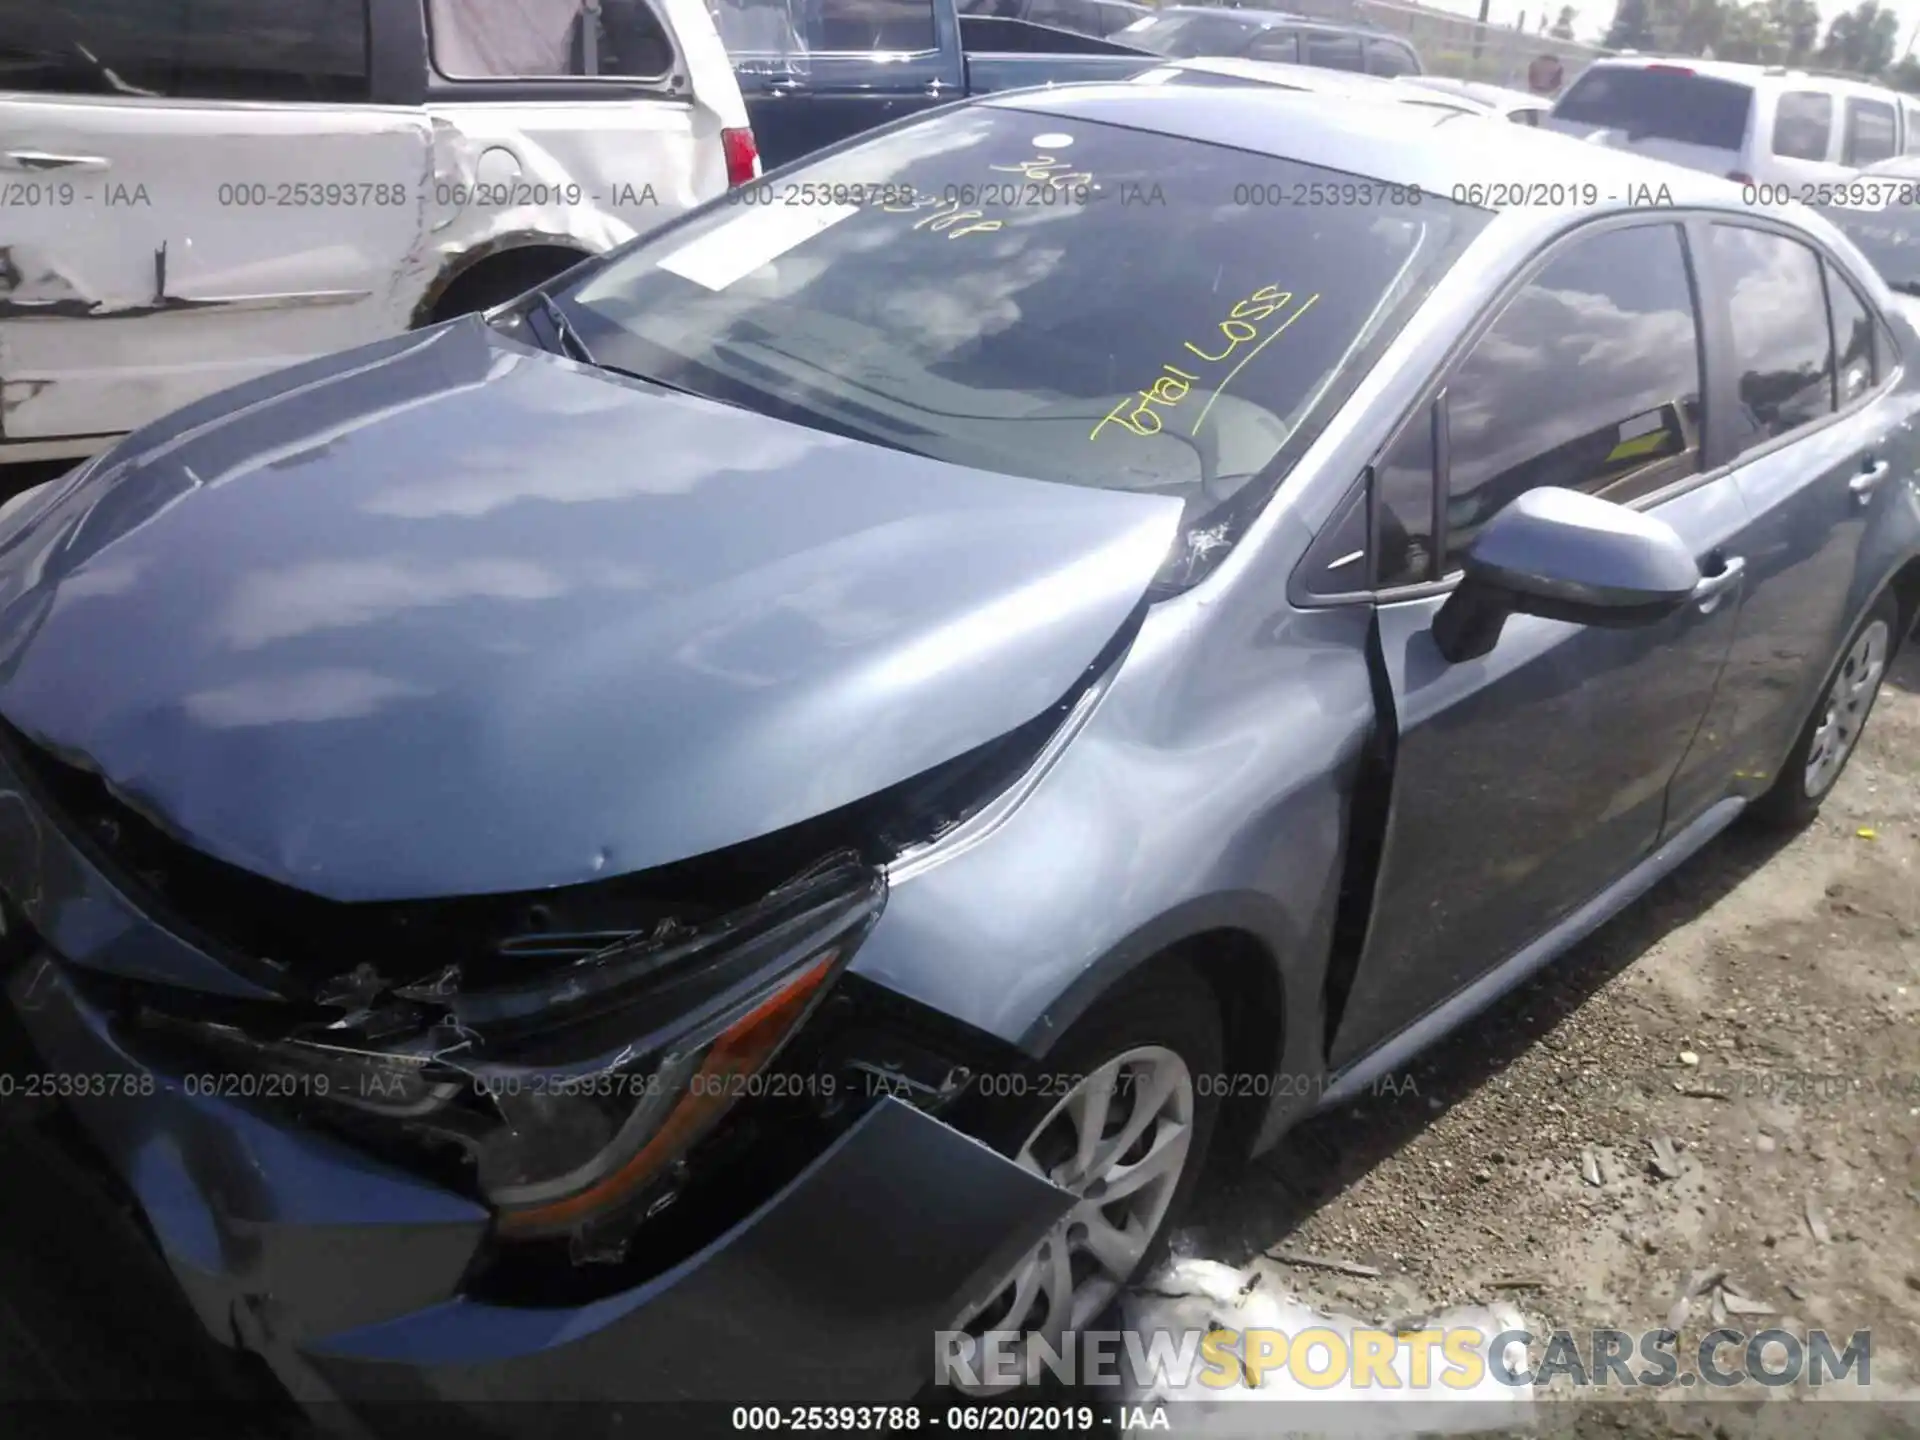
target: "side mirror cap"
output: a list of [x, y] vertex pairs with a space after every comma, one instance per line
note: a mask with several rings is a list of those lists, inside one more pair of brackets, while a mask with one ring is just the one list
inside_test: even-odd
[[1523, 493], [1490, 519], [1467, 550], [1462, 583], [1435, 617], [1434, 635], [1443, 656], [1455, 662], [1487, 653], [1496, 642], [1507, 615], [1517, 613], [1591, 626], [1630, 628], [1659, 622], [1688, 601], [1701, 579], [1697, 561], [1676, 531], [1659, 518], [1579, 491], [1542, 486]]

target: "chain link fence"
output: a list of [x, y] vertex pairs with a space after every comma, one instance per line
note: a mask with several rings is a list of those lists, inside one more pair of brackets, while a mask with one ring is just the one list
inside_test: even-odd
[[[1525, 15], [1514, 25], [1485, 23], [1451, 12], [1395, 0], [1344, 0], [1340, 7], [1354, 20], [1398, 33], [1413, 43], [1429, 73], [1554, 94], [1571, 84], [1591, 61], [1614, 52], [1601, 47], [1553, 37], [1537, 29], [1539, 14]], [[1558, 67], [1541, 63], [1550, 58]]]

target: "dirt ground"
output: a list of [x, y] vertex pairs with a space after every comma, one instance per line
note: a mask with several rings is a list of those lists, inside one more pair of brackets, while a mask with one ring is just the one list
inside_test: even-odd
[[[1772, 1326], [1870, 1332], [1873, 1390], [1920, 1388], [1920, 643], [1897, 664], [1855, 757], [1815, 827], [1785, 841], [1734, 829], [1569, 956], [1418, 1065], [1397, 1089], [1303, 1127], [1249, 1171], [1211, 1189], [1175, 1249], [1240, 1265], [1283, 1239], [1286, 1252], [1377, 1267], [1377, 1278], [1261, 1262], [1273, 1283], [1313, 1304], [1389, 1324], [1456, 1302], [1508, 1302], [1545, 1328], [1660, 1329], [1691, 1287], [1680, 1355], [1720, 1319], [1750, 1334]], [[1555, 1408], [1554, 1433], [1745, 1436], [1811, 1432], [1812, 1408], [1795, 1405], [1789, 1430], [1780, 1405], [1622, 1406]], [[1820, 1434], [1920, 1435], [1920, 1407], [1820, 1406]], [[1672, 1142], [1671, 1178], [1655, 1169], [1655, 1139]]]

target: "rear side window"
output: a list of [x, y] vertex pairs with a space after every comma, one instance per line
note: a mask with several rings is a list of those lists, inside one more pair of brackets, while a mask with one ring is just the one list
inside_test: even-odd
[[186, 99], [353, 103], [368, 98], [368, 21], [366, 0], [198, 0], [191, 4], [115, 4], [102, 0], [0, 0], [0, 90], [94, 95], [142, 95]]
[[1826, 274], [1834, 346], [1838, 359], [1837, 376], [1838, 404], [1843, 407], [1870, 392], [1877, 381], [1874, 335], [1875, 324], [1870, 311], [1847, 280], [1829, 265]]
[[1284, 30], [1271, 30], [1260, 35], [1245, 51], [1246, 57], [1269, 61], [1296, 62], [1299, 58], [1298, 36], [1295, 32]]
[[1397, 42], [1381, 40], [1369, 40], [1365, 42], [1364, 65], [1368, 73], [1391, 77], [1419, 73], [1419, 67], [1412, 52]]
[[1898, 154], [1896, 111], [1891, 103], [1855, 98], [1847, 100], [1847, 123], [1843, 163], [1862, 168]]
[[1444, 570], [1458, 567], [1461, 554], [1489, 519], [1519, 495], [1538, 486], [1561, 486], [1628, 501], [1698, 471], [1701, 405], [1700, 356], [1693, 295], [1679, 226], [1661, 224], [1606, 231], [1577, 242], [1558, 255], [1518, 293], [1480, 338], [1447, 384], [1449, 461]]
[[659, 78], [671, 71], [674, 53], [670, 38], [647, 0], [599, 0], [597, 19], [576, 0], [427, 0], [430, 41], [435, 68], [448, 78], [482, 80], [614, 77]]
[[1663, 69], [1601, 65], [1590, 67], [1553, 108], [1553, 118], [1577, 124], [1623, 131], [1629, 139], [1652, 138], [1729, 150], [1740, 150], [1746, 135], [1753, 98], [1750, 86], [1696, 74], [1679, 67]]
[[1772, 154], [1785, 158], [1819, 161], [1826, 157], [1831, 137], [1833, 97], [1825, 92], [1785, 92], [1779, 98], [1774, 119]]
[[1361, 43], [1357, 37], [1330, 33], [1307, 32], [1302, 38], [1302, 58], [1306, 64], [1317, 67], [1359, 72], [1363, 69], [1363, 57]]
[[1713, 263], [1728, 284], [1738, 401], [1736, 432], [1740, 451], [1758, 446], [1829, 414], [1834, 408], [1834, 355], [1819, 257], [1809, 247], [1772, 232], [1718, 223], [1710, 228]]
[[1911, 102], [1902, 102], [1902, 110], [1904, 122], [1904, 154], [1920, 154], [1920, 107]]

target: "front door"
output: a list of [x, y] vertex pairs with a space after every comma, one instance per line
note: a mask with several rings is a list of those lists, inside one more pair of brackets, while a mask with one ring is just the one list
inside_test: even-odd
[[[1417, 585], [1448, 575], [1481, 526], [1516, 495], [1541, 484], [1583, 489], [1623, 502], [1670, 496], [1657, 511], [1682, 534], [1716, 584], [1670, 619], [1644, 629], [1606, 630], [1516, 615], [1488, 656], [1452, 665], [1438, 653], [1430, 630], [1444, 594], [1380, 604], [1376, 621], [1397, 734], [1389, 819], [1368, 933], [1332, 1043], [1331, 1067], [1344, 1067], [1528, 944], [1646, 857], [1660, 837], [1666, 792], [1710, 704], [1739, 611], [1741, 557], [1729, 551], [1747, 523], [1744, 505], [1731, 477], [1688, 486], [1701, 467], [1701, 346], [1682, 227], [1663, 222], [1578, 232], [1551, 251], [1446, 379], [1438, 446], [1420, 416], [1375, 467], [1381, 534], [1400, 537], [1382, 579]], [[1438, 469], [1445, 491], [1435, 507], [1425, 479]]]

